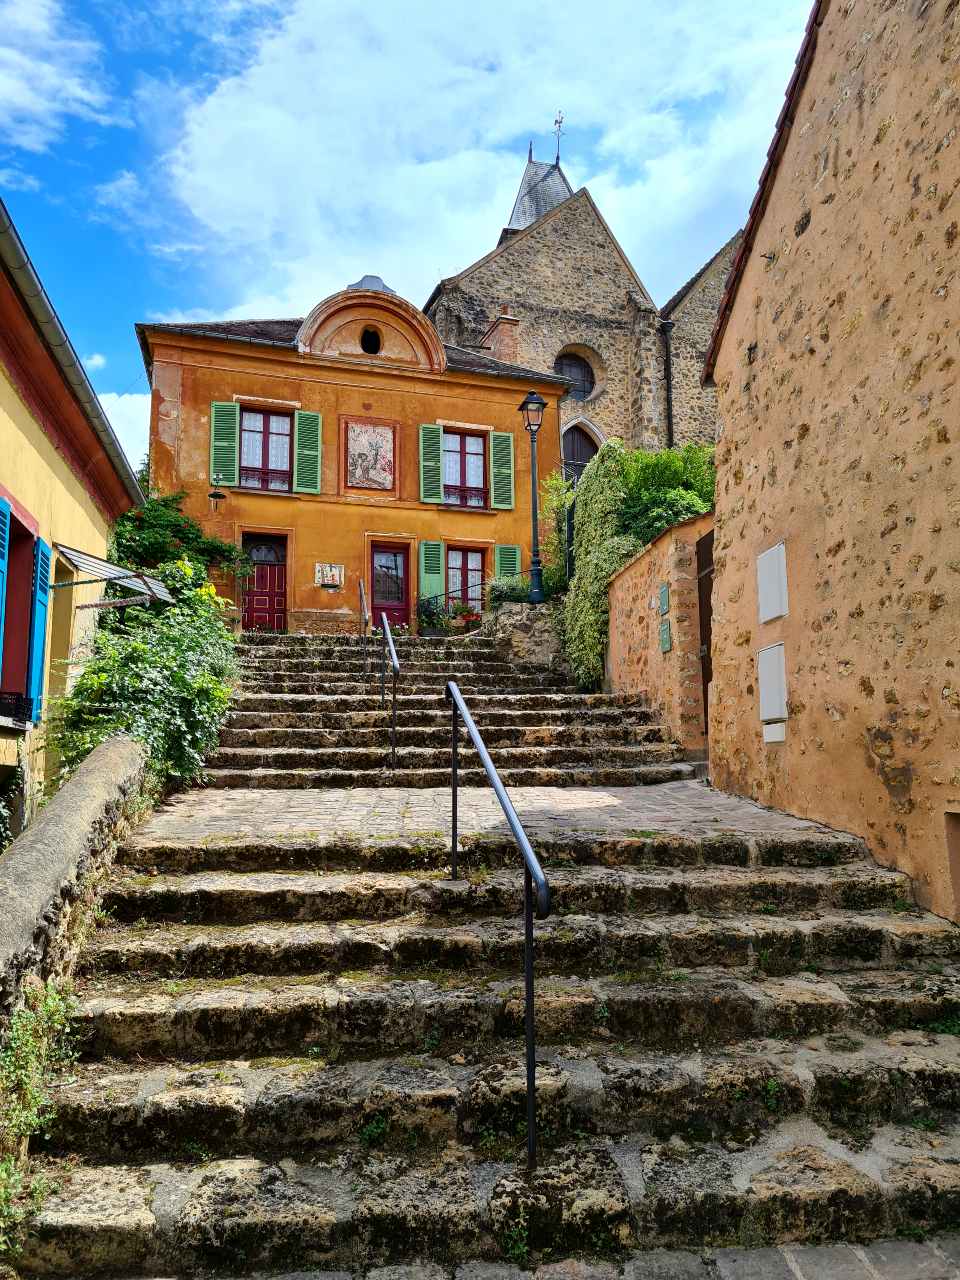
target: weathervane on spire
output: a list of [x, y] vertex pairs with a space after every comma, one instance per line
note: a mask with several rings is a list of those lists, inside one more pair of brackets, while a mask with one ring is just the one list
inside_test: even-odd
[[564, 132], [563, 125], [564, 116], [562, 110], [558, 110], [554, 123], [554, 131], [557, 137], [556, 156], [555, 164], [559, 166], [560, 160], [560, 140], [561, 136]]

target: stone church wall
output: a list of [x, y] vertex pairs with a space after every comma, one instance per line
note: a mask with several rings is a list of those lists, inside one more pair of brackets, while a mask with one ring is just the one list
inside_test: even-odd
[[674, 439], [679, 446], [688, 443], [712, 443], [715, 437], [717, 418], [716, 390], [701, 385], [701, 377], [726, 281], [741, 239], [738, 234], [724, 248], [686, 295], [668, 315], [675, 325], [671, 337], [674, 420]]
[[[813, 62], [737, 294], [715, 371], [721, 410], [714, 599], [714, 679], [710, 718], [711, 776], [720, 787], [863, 836], [880, 859], [914, 876], [920, 901], [946, 916], [960, 917], [960, 478], [958, 408], [960, 113], [960, 9], [953, 0], [912, 3], [866, 0], [827, 9]], [[784, 643], [787, 707], [785, 742], [764, 742], [758, 710], [757, 650]], [[756, 556], [782, 539], [786, 546], [787, 614], [761, 624], [758, 619]]]

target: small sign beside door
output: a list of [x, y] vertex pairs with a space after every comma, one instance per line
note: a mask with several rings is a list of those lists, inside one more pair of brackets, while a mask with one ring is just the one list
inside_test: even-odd
[[336, 590], [344, 588], [344, 564], [337, 564], [316, 562], [315, 567], [315, 585], [319, 587]]

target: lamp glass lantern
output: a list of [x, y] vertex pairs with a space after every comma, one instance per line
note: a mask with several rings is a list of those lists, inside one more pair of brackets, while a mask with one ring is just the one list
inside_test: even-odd
[[221, 473], [214, 473], [213, 480], [213, 489], [209, 492], [208, 497], [212, 514], [217, 515], [221, 504], [226, 501], [227, 495], [219, 489], [222, 482]]
[[518, 408], [523, 415], [526, 430], [534, 436], [542, 424], [544, 411], [546, 407], [546, 401], [535, 391], [531, 390]]

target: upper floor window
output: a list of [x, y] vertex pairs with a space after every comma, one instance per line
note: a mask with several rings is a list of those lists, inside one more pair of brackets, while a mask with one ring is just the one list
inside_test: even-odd
[[243, 409], [241, 415], [240, 487], [285, 492], [292, 490], [292, 415], [263, 411]]
[[486, 507], [488, 495], [486, 480], [486, 439], [482, 436], [444, 430], [443, 435], [443, 499], [446, 504], [470, 507]]
[[569, 397], [578, 401], [585, 401], [593, 392], [595, 385], [595, 376], [591, 365], [581, 356], [567, 352], [556, 357], [554, 368], [556, 374], [567, 379], [570, 383]]

